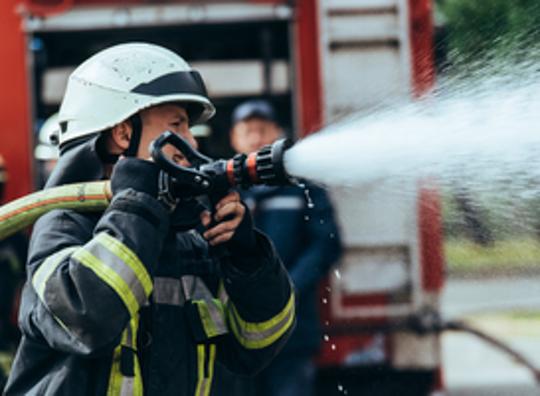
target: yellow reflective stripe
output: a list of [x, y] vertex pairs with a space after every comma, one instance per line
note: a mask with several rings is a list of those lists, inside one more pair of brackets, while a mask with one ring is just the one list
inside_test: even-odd
[[292, 293], [286, 305], [282, 311], [272, 318], [266, 321], [257, 323], [247, 322], [242, 319], [232, 303], [229, 306], [229, 322], [234, 334], [241, 345], [249, 349], [262, 349], [272, 344], [278, 339], [290, 328], [294, 321], [295, 315], [295, 304], [294, 293]]
[[204, 331], [207, 337], [213, 337], [218, 335], [218, 331], [211, 318], [206, 302], [202, 300], [194, 301], [195, 305], [196, 304]]
[[209, 338], [225, 334], [228, 332], [225, 319], [225, 311], [220, 299], [213, 299], [209, 301], [203, 300], [198, 300], [192, 301], [196, 304], [204, 331]]
[[121, 374], [121, 356], [122, 346], [128, 346], [135, 350], [136, 342], [136, 337], [139, 320], [138, 315], [129, 321], [128, 327], [124, 331], [122, 335], [122, 342], [115, 349], [113, 353], [113, 357], [107, 392], [107, 396], [125, 396], [129, 395], [138, 396], [143, 396], [143, 390], [142, 377], [140, 367], [136, 353], [134, 355], [134, 377], [126, 377]]
[[72, 257], [78, 260], [83, 265], [90, 269], [113, 289], [122, 300], [126, 306], [129, 312], [131, 317], [134, 317], [137, 313], [140, 306], [132, 291], [129, 286], [121, 276], [108, 266], [89, 252], [83, 248], [80, 248], [74, 253]]
[[215, 362], [216, 358], [216, 345], [214, 344], [210, 344], [210, 354], [208, 371], [209, 373], [207, 390], [204, 396], [208, 396], [210, 394], [212, 382], [213, 381], [214, 369]]
[[108, 390], [107, 391], [107, 396], [118, 396], [121, 394], [122, 382], [123, 377], [120, 371], [121, 353], [121, 344], [114, 349], [113, 358], [111, 370], [109, 378]]
[[195, 396], [199, 396], [202, 395], [202, 391], [204, 379], [204, 372], [205, 350], [205, 345], [203, 344], [197, 344], [197, 354], [198, 380], [195, 393]]
[[208, 345], [209, 348], [209, 355], [207, 371], [209, 376], [205, 377], [205, 369], [206, 347], [207, 345], [203, 344], [197, 344], [197, 356], [198, 378], [197, 386], [196, 387], [195, 396], [209, 396], [211, 389], [214, 372], [214, 368], [216, 356], [216, 345], [212, 344]]
[[72, 246], [63, 249], [50, 256], [45, 260], [43, 262], [33, 275], [32, 280], [32, 284], [36, 292], [41, 300], [45, 303], [44, 294], [45, 288], [48, 280], [52, 274], [61, 262], [79, 247]]
[[102, 232], [96, 236], [95, 240], [100, 242], [104, 246], [111, 252], [117, 256], [132, 269], [145, 291], [147, 297], [151, 294], [153, 287], [152, 280], [145, 267], [135, 253], [120, 241], [105, 232]]

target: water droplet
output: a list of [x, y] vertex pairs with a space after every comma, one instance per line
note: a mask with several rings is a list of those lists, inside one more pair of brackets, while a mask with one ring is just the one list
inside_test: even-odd
[[304, 219], [305, 221], [309, 221], [310, 219], [310, 218], [307, 214], [305, 217], [304, 215]]
[[342, 392], [344, 389], [343, 385], [339, 384], [338, 384], [337, 388], [338, 386], [338, 391]]
[[334, 273], [337, 279], [341, 279], [341, 274], [339, 270], [337, 269], [333, 271], [335, 272]]
[[322, 298], [322, 300], [323, 304], [327, 304], [328, 302], [327, 298]]
[[330, 338], [326, 333], [323, 337], [324, 341], [328, 342]]
[[307, 202], [307, 206], [309, 209], [313, 209], [315, 205], [314, 204], [311, 198], [310, 193], [308, 188], [305, 188], [305, 184], [304, 187], [304, 194]]
[[322, 218], [320, 221], [320, 224], [324, 224], [325, 222]]
[[330, 233], [329, 237], [331, 238], [329, 239], [334, 239], [335, 238], [335, 234], [334, 233]]
[[335, 351], [336, 350], [336, 346], [337, 345], [333, 344], [331, 345], [331, 349]]
[[325, 326], [329, 326], [330, 324], [330, 322], [329, 321], [325, 321]]

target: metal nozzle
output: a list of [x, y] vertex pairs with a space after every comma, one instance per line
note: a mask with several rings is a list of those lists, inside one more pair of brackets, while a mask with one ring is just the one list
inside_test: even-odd
[[285, 151], [291, 147], [293, 143], [290, 139], [280, 139], [272, 144], [265, 146], [258, 151], [247, 155], [243, 154], [238, 155], [233, 159], [228, 167], [229, 173], [229, 180], [234, 180], [234, 184], [248, 189], [250, 186], [259, 184], [272, 185], [287, 185], [292, 184], [292, 179], [286, 172], [283, 159]]

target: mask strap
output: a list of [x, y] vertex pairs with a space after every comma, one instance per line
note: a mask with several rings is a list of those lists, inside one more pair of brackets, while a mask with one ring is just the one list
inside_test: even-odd
[[142, 122], [141, 118], [139, 114], [134, 114], [136, 115], [131, 116], [129, 120], [130, 120], [132, 127], [132, 133], [129, 146], [125, 152], [124, 155], [128, 157], [136, 157], [139, 147], [142, 131]]

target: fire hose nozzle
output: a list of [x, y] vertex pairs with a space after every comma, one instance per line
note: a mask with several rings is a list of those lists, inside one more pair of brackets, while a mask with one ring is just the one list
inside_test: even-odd
[[286, 171], [284, 164], [284, 154], [293, 144], [290, 139], [280, 139], [272, 144], [265, 146], [258, 151], [247, 154], [239, 154], [232, 159], [232, 164], [228, 165], [228, 177], [230, 181], [233, 181], [233, 185], [248, 188], [253, 185], [261, 184], [274, 186], [279, 185], [288, 185], [293, 183], [294, 179]]
[[[269, 145], [265, 146], [258, 151], [247, 154], [238, 154], [234, 158], [214, 160], [201, 154], [192, 147], [180, 136], [168, 131], [159, 136], [152, 144], [151, 149], [153, 160], [166, 172], [172, 177], [172, 186], [171, 191], [176, 191], [179, 196], [194, 196], [206, 194], [218, 196], [234, 187], [248, 188], [255, 185], [291, 185], [296, 180], [287, 173], [284, 164], [285, 153], [292, 145], [292, 141], [288, 139], [281, 139]], [[189, 161], [190, 166], [186, 167], [172, 162], [163, 152], [163, 148], [169, 144], [177, 148]]]

